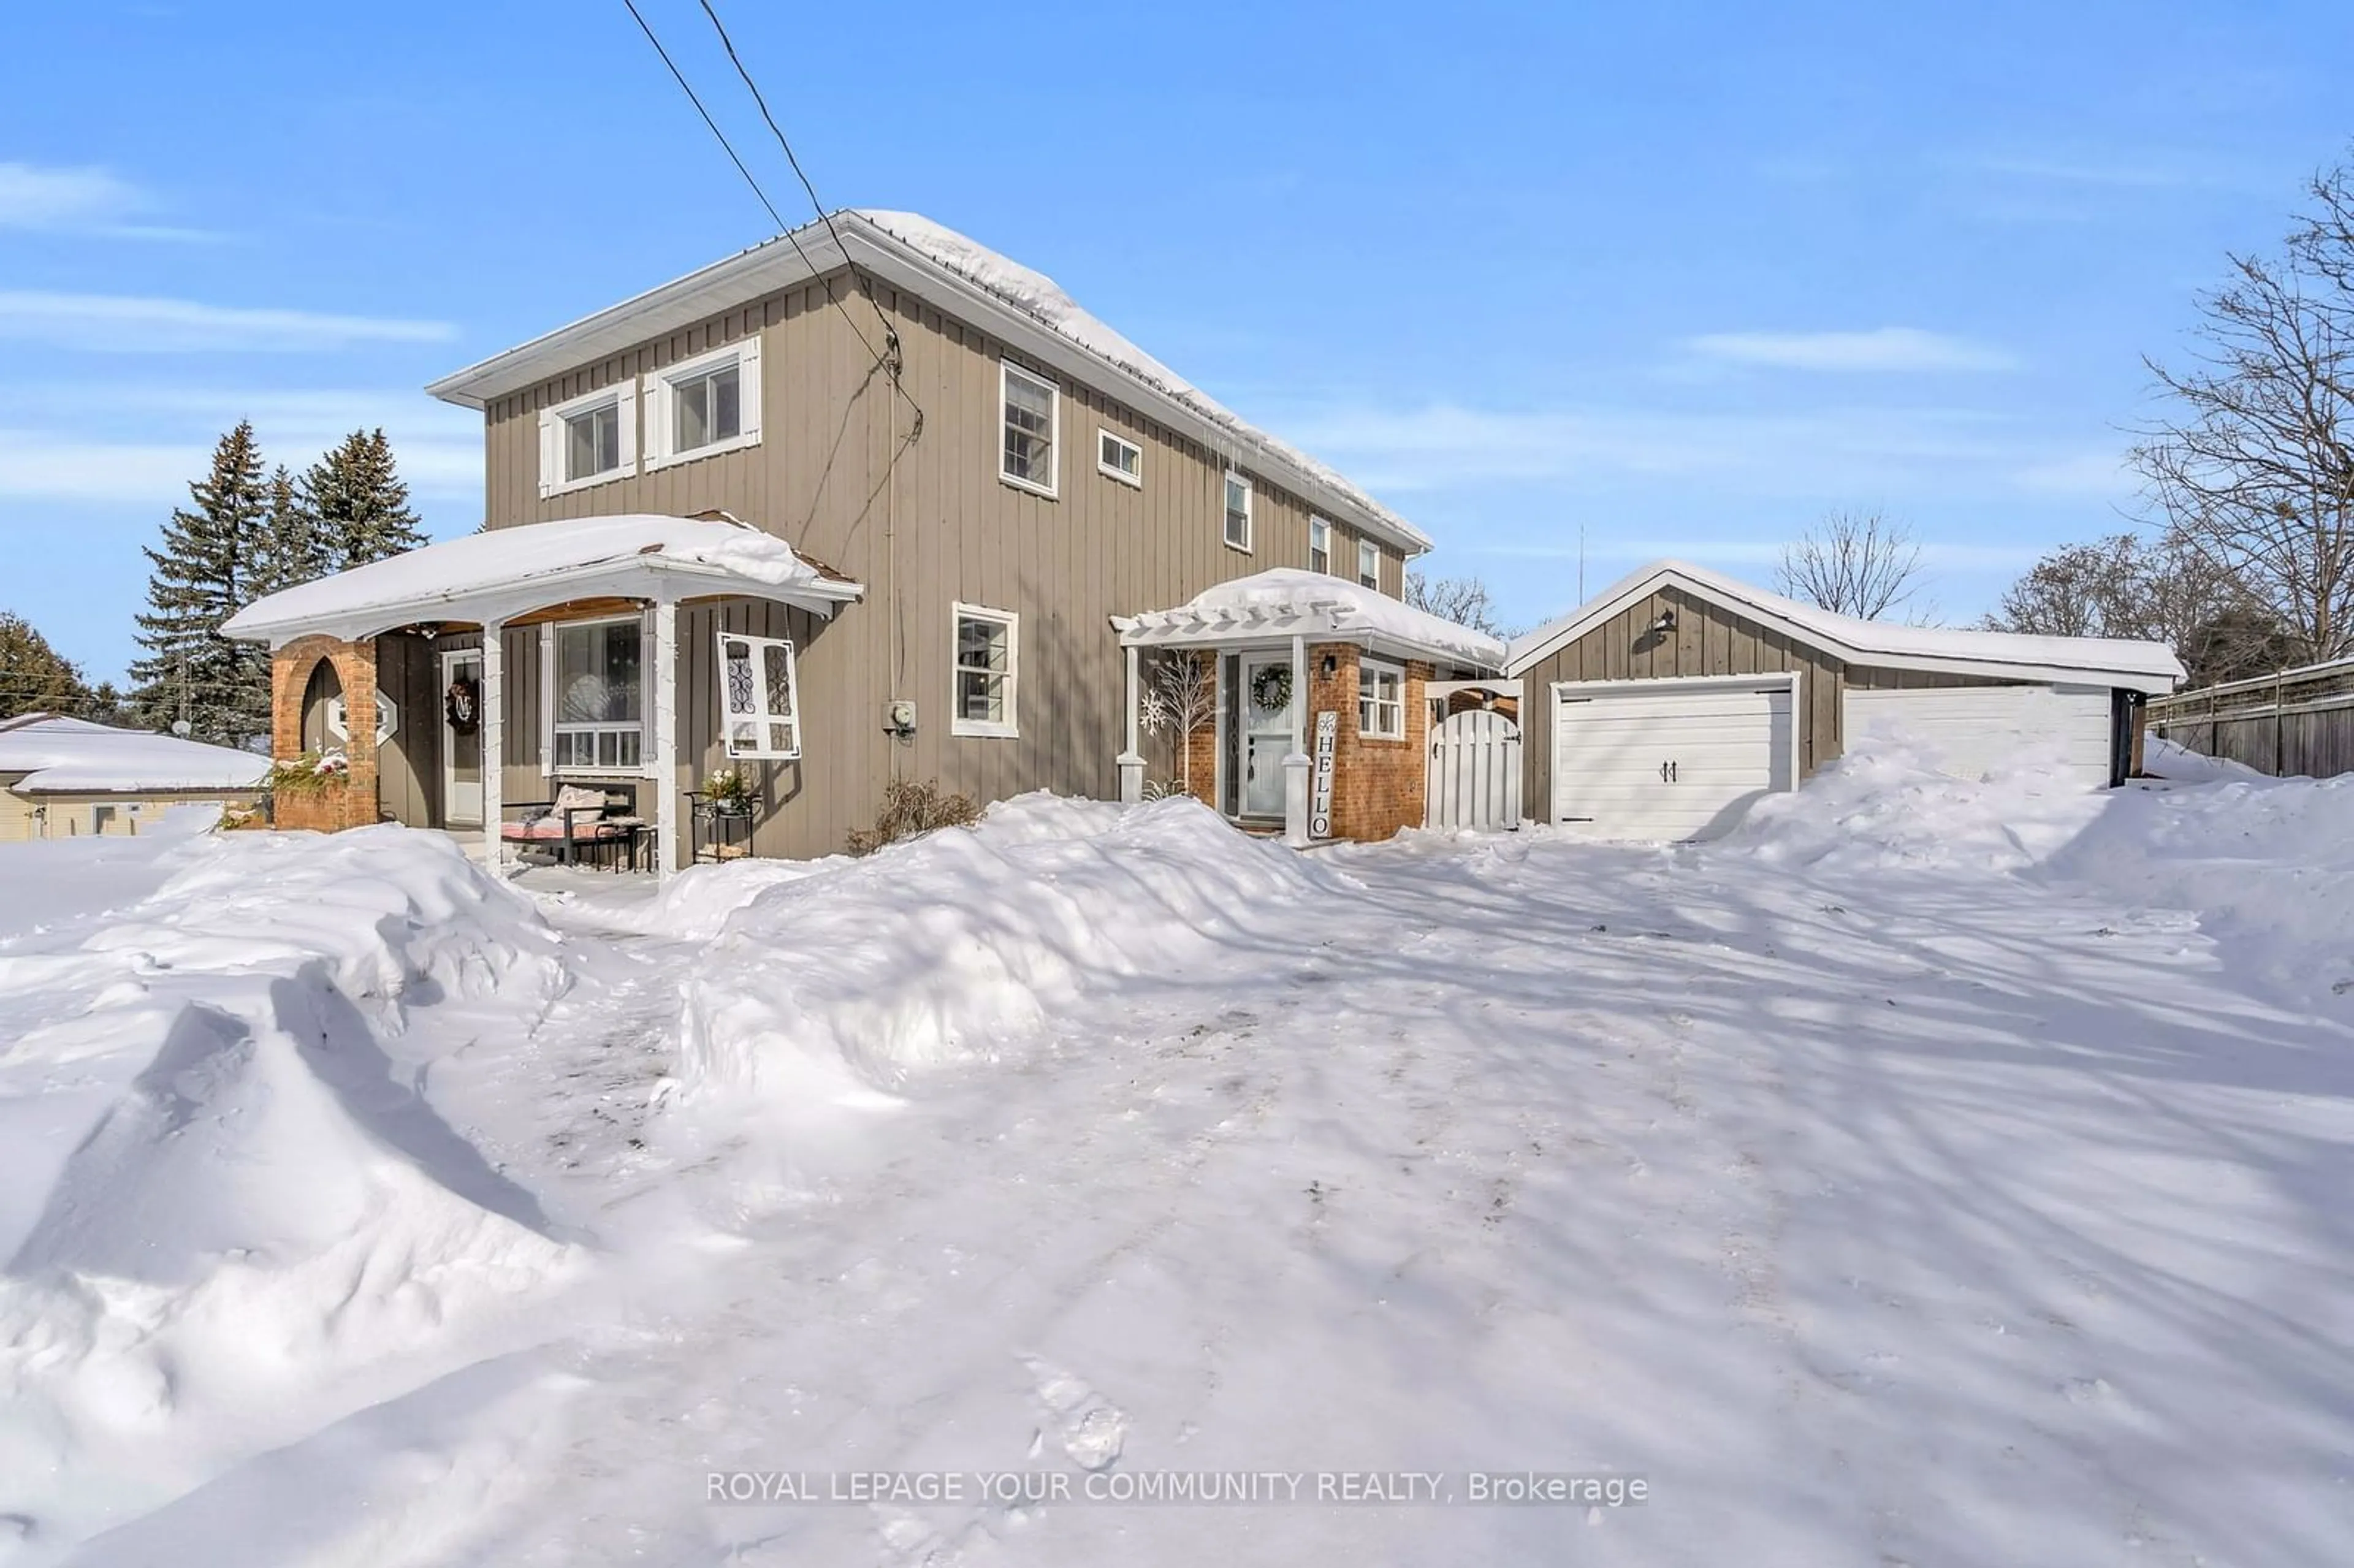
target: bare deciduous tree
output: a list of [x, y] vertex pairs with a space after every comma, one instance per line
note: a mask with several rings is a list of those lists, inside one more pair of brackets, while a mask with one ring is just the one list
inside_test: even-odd
[[1407, 604], [1464, 627], [1502, 639], [1511, 636], [1498, 618], [1490, 591], [1482, 579], [1475, 576], [1460, 577], [1431, 577], [1416, 570], [1405, 574], [1404, 599]]
[[2183, 369], [2148, 364], [2172, 407], [2166, 418], [2144, 432], [2135, 453], [2154, 516], [2177, 551], [2197, 558], [2237, 584], [2286, 629], [2295, 658], [2320, 661], [2354, 652], [2354, 172], [2342, 165], [2316, 178], [2310, 189], [2317, 208], [2291, 237], [2282, 259], [2232, 255], [2230, 282], [2199, 300], [2198, 349]]
[[1781, 593], [1835, 612], [1867, 620], [1879, 619], [1910, 600], [1922, 586], [1922, 552], [1910, 529], [1873, 511], [1833, 511], [1798, 541], [1785, 547], [1775, 575]]
[[1191, 737], [1214, 723], [1218, 699], [1214, 661], [1188, 652], [1171, 652], [1161, 656], [1140, 698], [1140, 722], [1150, 734], [1172, 733], [1179, 763], [1181, 790], [1191, 796]]
[[2049, 553], [2008, 589], [1983, 624], [1991, 630], [2056, 636], [2139, 639], [2166, 642], [2182, 658], [2193, 685], [2240, 678], [2278, 668], [2288, 642], [2278, 620], [2204, 557], [2130, 534], [2120, 534], [2092, 542], [2064, 546]]

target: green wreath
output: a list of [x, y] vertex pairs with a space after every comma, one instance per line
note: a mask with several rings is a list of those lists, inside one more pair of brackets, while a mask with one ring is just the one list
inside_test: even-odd
[[1250, 684], [1250, 695], [1255, 707], [1263, 712], [1272, 713], [1285, 710], [1291, 701], [1293, 678], [1291, 668], [1287, 663], [1260, 666], [1254, 673]]

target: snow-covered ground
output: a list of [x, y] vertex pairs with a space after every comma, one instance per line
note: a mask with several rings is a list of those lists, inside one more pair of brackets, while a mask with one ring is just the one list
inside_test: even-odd
[[[1595, 1563], [1629, 1564], [2322, 1564], [2346, 1561], [2354, 1504], [2354, 784], [2244, 780], [2088, 795], [2031, 773], [1970, 786], [1885, 754], [1856, 758], [1716, 845], [1666, 849], [1433, 836], [1307, 857], [1242, 839], [1184, 801], [1123, 810], [1034, 798], [870, 861], [695, 871], [666, 890], [581, 875], [531, 897], [487, 882], [434, 834], [186, 837], [0, 851], [0, 1564]], [[706, 1499], [713, 1473], [962, 1475], [959, 1501], [744, 1505]], [[1299, 1504], [1090, 1503], [1116, 1479], [1221, 1471], [1309, 1473]], [[1642, 1477], [1637, 1507], [1470, 1506], [1469, 1471]], [[1315, 1472], [1433, 1472], [1452, 1502], [1314, 1503]], [[974, 1471], [1064, 1477], [1073, 1499], [1017, 1506], [973, 1496]]]

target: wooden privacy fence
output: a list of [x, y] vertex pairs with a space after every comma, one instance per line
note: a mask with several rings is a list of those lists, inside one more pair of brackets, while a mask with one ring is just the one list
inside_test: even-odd
[[2354, 659], [2344, 659], [2150, 700], [2145, 719], [2149, 732], [2202, 755], [2236, 761], [2268, 775], [2321, 777], [2354, 772]]
[[1493, 710], [1479, 709], [1454, 714], [1432, 727], [1426, 778], [1426, 826], [1505, 832], [1518, 828], [1521, 817], [1521, 735], [1516, 722]]

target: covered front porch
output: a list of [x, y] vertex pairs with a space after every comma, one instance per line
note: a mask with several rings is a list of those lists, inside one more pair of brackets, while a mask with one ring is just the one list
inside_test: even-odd
[[688, 518], [641, 514], [544, 524], [479, 533], [265, 597], [228, 623], [228, 634], [269, 643], [272, 656], [272, 737], [279, 825], [334, 830], [390, 820], [472, 836], [493, 864], [529, 846], [566, 861], [626, 855], [666, 875], [688, 859], [698, 795], [712, 774], [733, 775], [748, 802], [788, 798], [798, 789], [801, 729], [794, 654], [864, 590], [796, 555], [786, 542], [718, 514]]
[[[1182, 788], [1247, 830], [1276, 832], [1298, 848], [1332, 840], [1377, 841], [1423, 821], [1432, 682], [1489, 676], [1502, 667], [1502, 641], [1335, 577], [1295, 569], [1276, 569], [1214, 587], [1180, 607], [1114, 620], [1126, 661], [1125, 749], [1118, 759], [1122, 800], [1141, 800], [1151, 785]], [[1169, 748], [1172, 779], [1148, 781], [1144, 744], [1157, 737]]]

